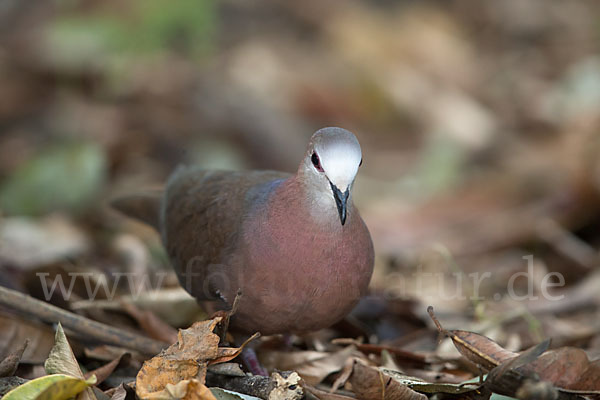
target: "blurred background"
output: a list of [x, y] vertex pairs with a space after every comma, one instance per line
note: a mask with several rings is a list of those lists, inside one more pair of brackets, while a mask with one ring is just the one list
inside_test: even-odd
[[[467, 1], [258, 1], [62, 0], [30, 2], [2, 0], [0, 10], [0, 283], [40, 297], [39, 271], [57, 274], [75, 270], [149, 272], [169, 269], [157, 236], [150, 230], [109, 210], [105, 203], [114, 196], [161, 184], [179, 163], [194, 163], [208, 168], [296, 170], [310, 135], [323, 126], [341, 126], [356, 133], [365, 158], [355, 187], [354, 198], [372, 234], [377, 254], [373, 293], [404, 305], [394, 308], [375, 299], [363, 308], [363, 315], [391, 320], [375, 328], [382, 339], [406, 333], [406, 314], [424, 315], [427, 304], [435, 304], [438, 314], [471, 320], [526, 314], [523, 342], [550, 335], [589, 342], [598, 330], [600, 218], [600, 2], [588, 0], [574, 2], [541, 0]], [[565, 301], [515, 305], [505, 294], [507, 281], [514, 272], [527, 271], [527, 255], [533, 255], [534, 292], [545, 274], [558, 271], [565, 277]], [[414, 283], [420, 272], [439, 274], [444, 282], [458, 272], [466, 273], [492, 271], [479, 290], [484, 300], [443, 296], [437, 279]], [[555, 324], [559, 312], [568, 312], [569, 324]], [[69, 307], [58, 295], [52, 302]], [[466, 282], [463, 291], [473, 290]]]

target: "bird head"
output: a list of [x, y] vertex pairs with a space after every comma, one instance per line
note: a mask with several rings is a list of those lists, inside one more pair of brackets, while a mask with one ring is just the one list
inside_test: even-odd
[[346, 224], [347, 212], [352, 186], [359, 167], [362, 163], [362, 155], [359, 143], [353, 133], [344, 129], [335, 127], [322, 128], [314, 133], [309, 143], [306, 155], [300, 166], [300, 172], [304, 177], [310, 192], [310, 196], [314, 203], [313, 207], [328, 209], [333, 206], [337, 210], [341, 224]]

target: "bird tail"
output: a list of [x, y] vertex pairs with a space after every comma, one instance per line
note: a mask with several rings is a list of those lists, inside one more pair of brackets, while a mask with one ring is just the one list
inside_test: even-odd
[[162, 194], [161, 190], [156, 192], [136, 194], [119, 197], [112, 200], [110, 204], [113, 208], [127, 216], [137, 219], [150, 225], [159, 231], [159, 219], [160, 205]]

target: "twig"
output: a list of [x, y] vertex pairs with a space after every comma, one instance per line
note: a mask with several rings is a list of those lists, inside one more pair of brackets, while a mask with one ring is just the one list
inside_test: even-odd
[[141, 353], [149, 355], [155, 355], [165, 348], [166, 344], [140, 335], [107, 325], [73, 313], [14, 290], [0, 286], [0, 305], [4, 305], [14, 310], [32, 315], [48, 323], [54, 323], [59, 322], [64, 326], [86, 337], [110, 344], [135, 350]]
[[234, 376], [222, 375], [209, 371], [206, 377], [206, 384], [209, 386], [214, 386], [257, 397], [262, 399], [281, 398], [295, 400], [299, 400], [303, 395], [303, 391], [300, 385], [300, 378], [297, 373], [289, 371], [276, 372], [270, 377], [254, 375], [246, 376]]
[[242, 294], [241, 290], [238, 291], [235, 297], [230, 311], [218, 311], [217, 314], [223, 317], [222, 322], [218, 325], [220, 325], [218, 334], [220, 338], [220, 342], [225, 342], [227, 333], [228, 332], [230, 319], [237, 311]]
[[598, 265], [599, 259], [593, 247], [562, 227], [555, 221], [551, 219], [543, 219], [536, 227], [537, 233], [540, 238], [555, 248], [557, 252], [572, 260], [581, 266], [589, 270], [593, 269]]

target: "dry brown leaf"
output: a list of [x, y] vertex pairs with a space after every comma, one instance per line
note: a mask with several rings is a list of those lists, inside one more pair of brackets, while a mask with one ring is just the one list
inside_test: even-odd
[[197, 380], [200, 384], [204, 385], [208, 364], [227, 361], [239, 354], [243, 346], [239, 348], [218, 348], [219, 338], [213, 331], [221, 320], [220, 316], [210, 320], [197, 322], [187, 329], [180, 330], [178, 334], [178, 341], [150, 360], [144, 363], [136, 378], [136, 391], [138, 396], [144, 399], [151, 399], [154, 394], [159, 393], [166, 389], [168, 385], [176, 385], [182, 381]]
[[130, 359], [131, 355], [128, 353], [123, 353], [118, 357], [106, 364], [100, 367], [88, 372], [84, 375], [86, 379], [93, 375], [95, 375], [97, 379], [96, 386], [102, 382], [107, 378], [108, 378], [121, 362], [124, 359]]
[[120, 347], [113, 346], [109, 345], [101, 345], [93, 347], [87, 348], [89, 347], [84, 348], [84, 353], [86, 357], [92, 358], [97, 360], [109, 362], [121, 356], [126, 353], [130, 354], [134, 360], [143, 360], [148, 359], [138, 353], [134, 351]]
[[456, 348], [465, 358], [489, 371], [501, 364], [518, 356], [520, 354], [506, 350], [494, 341], [482, 335], [473, 332], [458, 330], [445, 330], [438, 321], [433, 312], [433, 307], [429, 306], [427, 310], [439, 331], [450, 338], [453, 342]]
[[353, 400], [355, 398], [344, 395], [324, 391], [307, 384], [302, 384], [302, 387], [308, 392], [312, 394], [320, 400]]
[[134, 389], [125, 383], [121, 383], [118, 387], [110, 389], [104, 392], [104, 394], [110, 397], [110, 400], [135, 400], [136, 398]]
[[221, 363], [225, 363], [233, 359], [239, 355], [242, 351], [245, 346], [251, 341], [259, 337], [260, 337], [260, 333], [255, 333], [250, 337], [243, 342], [240, 347], [236, 348], [220, 347], [218, 349], [218, 354], [217, 358], [209, 361], [207, 365], [211, 365]]
[[563, 347], [558, 349], [548, 351], [541, 355], [538, 359], [527, 365], [522, 367], [523, 370], [536, 372], [542, 380], [551, 382], [556, 386], [564, 389], [586, 391], [600, 391], [600, 359], [590, 362], [585, 351], [577, 348], [569, 347]]
[[391, 377], [385, 374], [376, 368], [364, 365], [360, 362], [355, 362], [350, 380], [353, 390], [360, 400], [390, 400], [394, 399], [413, 400], [427, 400], [427, 396], [414, 391], [406, 386], [402, 385]]
[[469, 360], [487, 370], [489, 370], [506, 361], [518, 356], [518, 354], [502, 348], [499, 344], [485, 336], [477, 334], [473, 332], [457, 330], [453, 330], [448, 333], [458, 351]]
[[290, 370], [297, 366], [320, 359], [327, 357], [328, 353], [320, 351], [278, 351], [265, 349], [259, 353], [261, 363], [262, 363], [265, 368], [270, 369]]
[[520, 367], [527, 366], [534, 361], [548, 348], [550, 341], [547, 340], [523, 352], [518, 356], [492, 369], [487, 375], [485, 382], [485, 387], [493, 392], [507, 396], [515, 397], [518, 390], [527, 382], [535, 382], [539, 379], [534, 373], [519, 370]]
[[150, 310], [142, 310], [133, 304], [128, 302], [123, 301], [121, 304], [124, 310], [137, 321], [141, 328], [151, 337], [169, 344], [174, 343], [177, 339], [177, 330], [166, 323]]
[[177, 384], [167, 384], [165, 388], [159, 392], [153, 393], [146, 397], [142, 397], [142, 399], [155, 400], [216, 400], [216, 399], [210, 390], [202, 383], [194, 379], [177, 382]]
[[353, 357], [346, 360], [346, 361], [339, 375], [335, 380], [329, 392], [333, 393], [336, 391], [346, 383], [351, 375], [353, 370], [354, 361]]
[[186, 395], [182, 400], [216, 400], [216, 399], [210, 390], [203, 384], [199, 382], [194, 380], [189, 383], [188, 386]]
[[0, 377], [6, 377], [14, 375], [18, 366], [22, 356], [27, 346], [28, 346], [29, 340], [25, 339], [24, 343], [16, 350], [4, 358], [0, 363]]
[[8, 356], [12, 350], [21, 345], [24, 339], [28, 339], [29, 343], [21, 358], [21, 362], [36, 364], [40, 364], [44, 362], [48, 356], [54, 344], [54, 331], [48, 326], [44, 324], [31, 321], [13, 315], [0, 313], [0, 325], [3, 329], [0, 329], [0, 358], [2, 359]]
[[341, 370], [346, 362], [356, 350], [355, 346], [349, 346], [335, 353], [331, 353], [312, 351], [300, 351], [296, 352], [280, 351], [265, 352], [261, 357], [261, 361], [266, 368], [270, 370], [278, 369], [281, 370], [294, 370], [310, 385], [315, 385], [319, 383], [330, 374]]
[[337, 344], [354, 344], [358, 350], [366, 354], [379, 354], [383, 351], [387, 351], [395, 356], [398, 361], [403, 362], [420, 365], [426, 365], [426, 360], [424, 355], [404, 350], [397, 347], [387, 345], [359, 343], [359, 341], [352, 339], [336, 339], [331, 342]]
[[[554, 350], [548, 351], [532, 361], [517, 369], [525, 374], [535, 372], [541, 380], [550, 382], [557, 387], [570, 390], [589, 391], [600, 391], [600, 382], [598, 378], [600, 374], [600, 360], [590, 362], [585, 352], [581, 349], [569, 347], [565, 347]], [[440, 332], [451, 338], [457, 349], [461, 354], [474, 363], [488, 370], [493, 370], [504, 363], [505, 367], [495, 374], [497, 380], [501, 379], [506, 369], [511, 367], [511, 360], [524, 357], [525, 353], [521, 355], [508, 351], [487, 337], [472, 332], [456, 330], [446, 331], [441, 325], [434, 315], [431, 305], [427, 310]]]
[[139, 397], [144, 399], [149, 398], [151, 394], [162, 391], [168, 385], [174, 385], [181, 381], [186, 380], [193, 379], [197, 377], [204, 380], [206, 372], [206, 364], [202, 365], [191, 359], [184, 360], [180, 359], [168, 359], [163, 355], [159, 355], [144, 363], [136, 378], [136, 392]]

